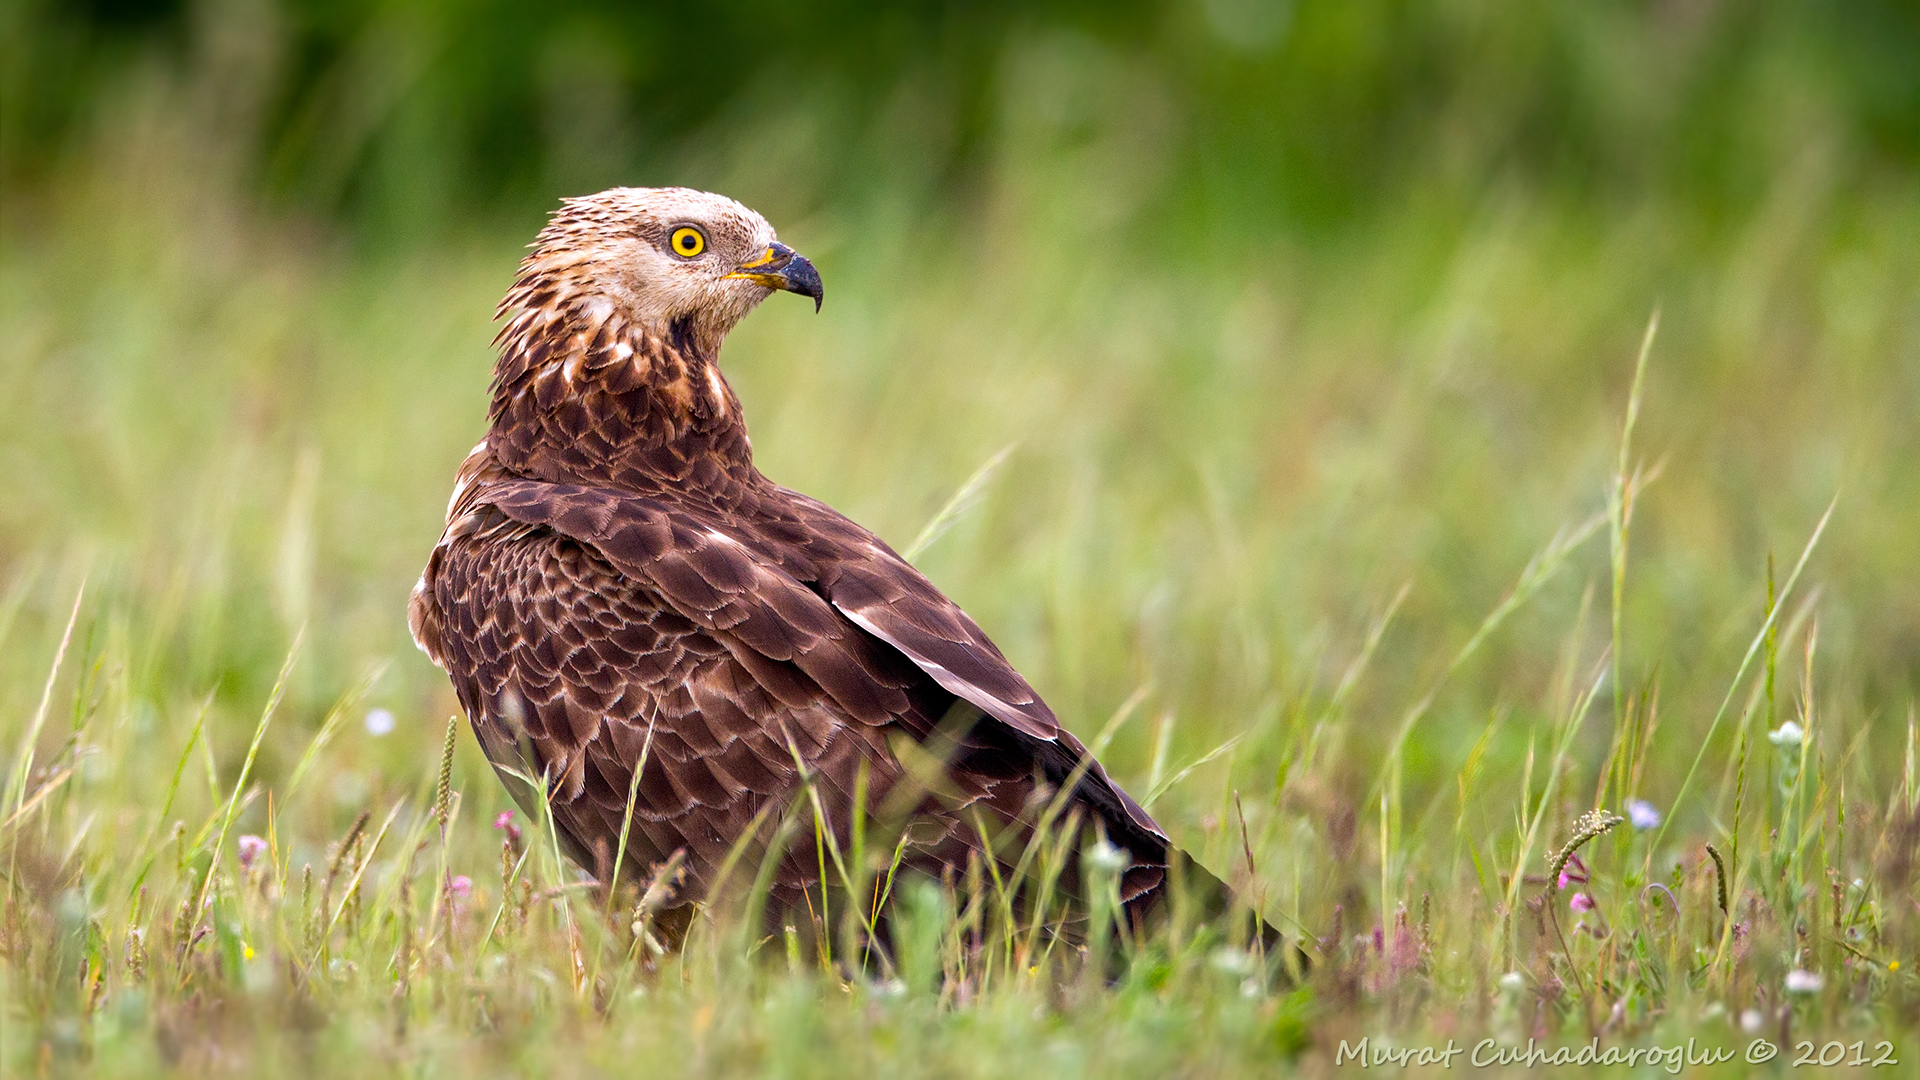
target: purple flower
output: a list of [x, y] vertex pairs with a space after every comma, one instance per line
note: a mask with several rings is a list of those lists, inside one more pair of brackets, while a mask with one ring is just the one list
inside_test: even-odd
[[522, 833], [519, 827], [513, 823], [514, 810], [507, 810], [500, 813], [494, 821], [494, 828], [504, 830], [511, 841], [518, 842], [521, 838]]
[[1644, 800], [1635, 799], [1628, 801], [1626, 808], [1633, 829], [1642, 831], [1658, 827], [1662, 820], [1662, 813], [1650, 803]]
[[1558, 888], [1565, 890], [1569, 884], [1586, 884], [1589, 880], [1587, 868], [1576, 853], [1569, 857], [1567, 864], [1563, 868], [1558, 879]]
[[260, 855], [268, 850], [268, 845], [267, 841], [256, 835], [249, 834], [240, 836], [237, 843], [239, 860], [243, 869], [251, 869]]
[[1580, 913], [1588, 912], [1594, 909], [1596, 905], [1590, 896], [1582, 892], [1573, 894], [1569, 902], [1570, 908], [1574, 911]]
[[472, 887], [472, 879], [466, 875], [456, 875], [449, 881], [449, 890], [456, 899], [464, 899], [471, 895]]

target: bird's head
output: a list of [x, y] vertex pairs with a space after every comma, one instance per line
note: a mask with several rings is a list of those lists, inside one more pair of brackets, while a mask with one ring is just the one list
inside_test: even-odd
[[774, 290], [792, 291], [815, 299], [817, 311], [823, 296], [821, 278], [811, 262], [777, 240], [774, 229], [760, 214], [725, 196], [683, 188], [617, 188], [565, 201], [541, 233], [520, 271], [521, 299], [552, 307], [605, 302], [637, 325], [684, 329], [705, 349], [716, 349], [726, 332]]

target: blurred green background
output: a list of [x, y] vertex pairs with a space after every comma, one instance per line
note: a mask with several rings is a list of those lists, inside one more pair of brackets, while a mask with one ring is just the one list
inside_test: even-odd
[[[1788, 568], [1835, 493], [1839, 509], [1797, 593], [1818, 625], [1824, 752], [1875, 792], [1897, 775], [1920, 646], [1920, 9], [1910, 3], [1357, 2], [716, 4], [15, 0], [0, 9], [0, 581], [0, 731], [10, 748], [31, 717], [79, 579], [91, 582], [75, 646], [73, 716], [104, 708], [119, 733], [83, 781], [153, 798], [209, 690], [220, 774], [231, 778], [295, 627], [310, 627], [292, 695], [257, 766], [265, 784], [285, 776], [328, 706], [369, 665], [391, 661], [367, 700], [400, 718], [388, 737], [349, 725], [331, 751], [315, 836], [429, 770], [452, 694], [405, 635], [404, 599], [438, 531], [454, 467], [483, 430], [493, 308], [523, 248], [559, 198], [619, 184], [702, 186], [754, 205], [823, 270], [825, 313], [777, 297], [736, 331], [723, 363], [746, 405], [761, 468], [905, 545], [983, 461], [1014, 445], [974, 506], [920, 558], [1083, 735], [1143, 685], [1148, 703], [1108, 752], [1117, 777], [1144, 786], [1161, 728], [1175, 765], [1245, 736], [1157, 807], [1187, 843], [1215, 828], [1225, 791], [1243, 790], [1255, 822], [1316, 822], [1337, 856], [1390, 733], [1555, 531], [1605, 509], [1635, 355], [1650, 314], [1661, 311], [1636, 449], [1658, 473], [1637, 510], [1626, 599], [1622, 679], [1662, 692], [1646, 795], [1671, 800], [1765, 608], [1768, 554]], [[1417, 839], [1490, 714], [1508, 715], [1480, 776], [1497, 798], [1461, 813], [1488, 836], [1506, 827], [1532, 739], [1588, 678], [1610, 637], [1605, 530], [1447, 682], [1408, 746], [1408, 826]], [[1581, 735], [1568, 805], [1582, 803], [1611, 728], [1596, 720]], [[1335, 692], [1381, 614], [1407, 583], [1407, 598], [1350, 695]], [[1714, 815], [1720, 752], [1679, 812], [1695, 827]], [[461, 769], [470, 796], [497, 797], [470, 746]]]

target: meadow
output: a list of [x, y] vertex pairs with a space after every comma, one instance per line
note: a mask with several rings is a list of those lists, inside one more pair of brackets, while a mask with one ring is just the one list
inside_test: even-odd
[[[1481, 97], [1458, 103], [1396, 188], [1312, 228], [1277, 227], [1229, 177], [1218, 192], [1183, 179], [1192, 117], [1127, 49], [1065, 34], [1010, 47], [999, 69], [1009, 87], [959, 196], [903, 164], [845, 196], [805, 141], [839, 131], [820, 101], [722, 118], [621, 179], [719, 189], [761, 209], [826, 278], [824, 311], [777, 296], [736, 330], [723, 355], [765, 472], [874, 528], [962, 604], [1177, 841], [1257, 904], [1313, 961], [1304, 974], [1183, 916], [1152, 936], [1067, 945], [977, 916], [926, 884], [902, 884], [895, 954], [863, 964], [754, 933], [726, 910], [703, 914], [680, 952], [650, 950], [633, 893], [605, 898], [512, 805], [466, 729], [446, 680], [407, 639], [404, 602], [440, 527], [455, 465], [483, 432], [493, 308], [556, 190], [414, 233], [388, 228], [404, 198], [354, 220], [263, 189], [221, 121], [216, 84], [149, 76], [103, 98], [86, 136], [7, 180], [0, 259], [0, 1070], [7, 1075], [770, 1075], [1099, 1076], [1328, 1075], [1357, 1066], [1341, 1047], [1723, 1048], [1736, 1056], [1687, 1074], [1743, 1076], [1756, 1039], [1833, 1069], [1920, 1061], [1920, 732], [1920, 186], [1910, 162], [1867, 150], [1781, 35], [1755, 38], [1753, 122], [1728, 153], [1735, 195], [1614, 177], [1583, 184], [1472, 165]], [[911, 115], [861, 154], [913, 144]]]

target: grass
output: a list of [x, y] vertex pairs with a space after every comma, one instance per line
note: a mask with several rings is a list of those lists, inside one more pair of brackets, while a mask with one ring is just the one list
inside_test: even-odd
[[[823, 932], [757, 942], [724, 910], [699, 919], [683, 952], [656, 954], [644, 901], [595, 896], [561, 860], [545, 821], [493, 826], [509, 801], [467, 734], [449, 728], [451, 690], [405, 638], [404, 598], [437, 531], [454, 465], [481, 431], [492, 307], [531, 228], [486, 225], [446, 243], [367, 253], [253, 208], [160, 130], [101, 149], [57, 184], [11, 195], [0, 267], [0, 747], [5, 747], [0, 988], [6, 1073], [600, 1074], [660, 1065], [699, 1074], [1166, 1075], [1334, 1071], [1341, 1043], [1657, 1046], [1839, 1041], [1915, 1058], [1916, 655], [1920, 294], [1912, 188], [1793, 173], [1743, 221], [1708, 232], [1680, 206], [1587, 209], [1516, 191], [1415, 201], [1331, 239], [1201, 255], [1063, 216], [1058, 164], [1010, 167], [973, 228], [834, 209], [781, 227], [820, 264], [834, 294], [820, 318], [777, 299], [743, 325], [725, 355], [767, 472], [875, 526], [962, 602], [1180, 842], [1307, 943], [1316, 967], [1297, 988], [1220, 933], [1183, 922], [1151, 938], [1055, 947], [988, 882], [977, 906], [891, 875], [884, 836], [835, 852]], [[893, 954], [852, 965], [869, 899], [880, 890], [901, 919]], [[1657, 827], [1582, 818], [1638, 799], [1661, 813]], [[1043, 883], [1064, 850], [1055, 842], [1030, 860]]]

